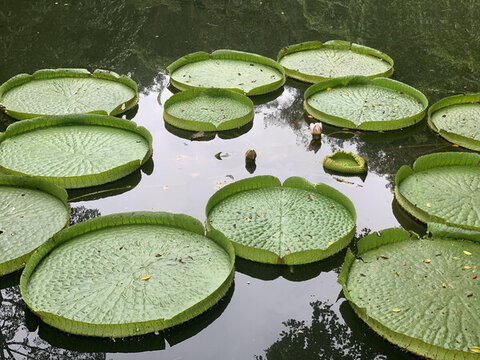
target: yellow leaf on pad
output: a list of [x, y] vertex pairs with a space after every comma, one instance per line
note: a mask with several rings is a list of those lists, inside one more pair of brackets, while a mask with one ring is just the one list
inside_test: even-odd
[[401, 311], [401, 309], [397, 308], [393, 308], [392, 311], [397, 313]]
[[464, 254], [468, 256], [472, 255], [472, 253], [468, 251], [463, 251]]
[[142, 276], [141, 279], [142, 280], [147, 280], [151, 278], [151, 275], [144, 275], [146, 276]]
[[480, 353], [480, 347], [474, 346], [475, 347], [471, 347], [468, 349], [472, 352], [476, 353]]

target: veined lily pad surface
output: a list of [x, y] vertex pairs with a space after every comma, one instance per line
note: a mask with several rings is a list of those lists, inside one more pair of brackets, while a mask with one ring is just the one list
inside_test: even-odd
[[429, 102], [422, 93], [407, 85], [397, 81], [385, 78], [376, 78], [372, 80], [359, 76], [352, 76], [323, 81], [309, 87], [305, 93], [305, 109], [312, 115], [323, 122], [336, 126], [364, 130], [395, 130], [413, 125], [423, 119]]
[[167, 123], [182, 129], [197, 131], [214, 131], [229, 130], [241, 127], [252, 121], [254, 115], [253, 106], [253, 102], [247, 97], [237, 92], [221, 89], [209, 89], [203, 90], [192, 89], [175, 94], [166, 101], [164, 108], [164, 118]]
[[282, 86], [285, 82], [285, 72], [282, 66], [273, 60], [259, 55], [239, 51], [227, 50], [218, 50], [210, 54], [203, 52], [198, 52], [187, 55], [179, 59], [167, 67], [167, 71], [171, 78], [171, 82], [177, 89], [184, 90], [194, 88], [222, 88], [234, 90], [242, 92], [248, 95], [259, 95], [274, 91]]
[[480, 151], [480, 94], [470, 94], [468, 95], [458, 95], [445, 98], [434, 104], [428, 111], [428, 123], [431, 128], [447, 140], [467, 148]]
[[257, 176], [232, 183], [217, 191], [210, 199], [206, 208], [207, 228], [217, 229], [233, 242], [237, 256], [264, 263], [281, 264], [302, 264], [317, 261], [332, 255], [345, 247], [351, 240], [355, 231], [356, 215], [354, 207], [350, 200], [340, 192], [324, 184], [315, 185], [302, 178], [292, 176], [282, 184], [277, 178], [270, 176]]
[[324, 167], [330, 170], [344, 173], [355, 174], [362, 174], [368, 171], [368, 166], [365, 160], [360, 156], [356, 154], [349, 152], [342, 151], [338, 151], [330, 155], [325, 156], [323, 163]]
[[152, 149], [152, 139], [150, 133], [145, 129], [130, 121], [109, 116], [92, 114], [55, 116], [42, 117], [15, 123], [9, 126], [4, 134], [0, 135], [0, 170], [10, 174], [27, 175], [45, 179], [66, 188], [75, 188], [91, 186], [111, 182], [129, 174], [138, 168], [150, 157]]
[[120, 76], [114, 72], [102, 70], [97, 70], [92, 73], [84, 69], [45, 69], [37, 71], [31, 75], [27, 74], [20, 74], [12, 78], [0, 86], [0, 105], [4, 106], [4, 111], [10, 116], [17, 119], [25, 119], [45, 115], [61, 115], [81, 113], [102, 113], [108, 115], [114, 115], [124, 112], [138, 103], [138, 93], [136, 83], [125, 75]]
[[344, 41], [334, 40], [323, 43], [319, 41], [312, 41], [288, 46], [282, 49], [278, 54], [277, 61], [285, 68], [287, 76], [303, 81], [313, 83], [332, 78], [356, 75], [366, 76], [371, 78], [378, 77], [389, 77], [393, 72], [393, 60], [387, 55], [375, 49], [357, 44]]
[[458, 226], [468, 229], [480, 230], [480, 204], [477, 197], [480, 192], [480, 155], [472, 153], [447, 152], [427, 155], [418, 158], [413, 165], [413, 170], [407, 166], [402, 166], [396, 174], [395, 197], [400, 205], [409, 213], [423, 222], [436, 222], [454, 226]]
[[21, 279], [21, 290], [23, 298], [32, 311], [48, 324], [70, 333], [93, 336], [110, 337], [120, 337], [138, 335], [163, 329], [181, 323], [194, 317], [211, 307], [226, 293], [233, 279], [234, 251], [230, 243], [219, 232], [212, 232], [205, 238], [203, 225], [197, 220], [186, 215], [144, 212], [144, 213], [117, 214], [96, 218], [73, 226], [61, 232], [39, 249], [28, 262]]
[[357, 259], [349, 249], [339, 279], [346, 297], [359, 317], [384, 338], [414, 353], [433, 359], [454, 359], [471, 360], [478, 359], [477, 349], [480, 343], [480, 321], [477, 315], [480, 284], [476, 276], [480, 268], [480, 243], [459, 238], [451, 238], [434, 234], [433, 239], [412, 239], [407, 231], [398, 228], [382, 230], [380, 235], [372, 234], [359, 241]]
[[67, 192], [61, 188], [42, 180], [25, 177], [2, 175], [0, 179], [0, 276], [13, 272], [23, 267], [33, 251], [68, 224], [70, 213], [70, 209], [67, 203]]

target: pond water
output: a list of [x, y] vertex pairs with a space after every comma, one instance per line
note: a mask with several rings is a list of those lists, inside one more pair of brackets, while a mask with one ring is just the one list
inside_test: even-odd
[[[203, 221], [206, 202], [218, 188], [230, 182], [255, 175], [271, 174], [283, 180], [290, 176], [302, 176], [313, 182], [323, 182], [341, 191], [354, 202], [358, 215], [357, 236], [389, 227], [401, 226], [422, 233], [425, 228], [408, 217], [393, 201], [393, 178], [400, 165], [412, 163], [418, 156], [434, 152], [459, 150], [433, 133], [424, 122], [404, 130], [382, 133], [361, 133], [325, 126], [321, 141], [312, 142], [302, 104], [306, 84], [290, 80], [281, 90], [253, 99], [256, 105], [253, 126], [195, 141], [189, 139], [192, 134], [166, 126], [162, 118], [163, 104], [172, 93], [165, 67], [179, 57], [194, 51], [227, 48], [248, 51], [274, 58], [281, 47], [308, 40], [344, 39], [376, 48], [389, 54], [395, 61], [394, 79], [407, 83], [425, 93], [431, 104], [443, 97], [468, 91], [480, 91], [480, 7], [475, 0], [411, 0], [373, 1], [284, 0], [270, 1], [248, 0], [150, 0], [16, 1], [0, 0], [0, 83], [19, 73], [29, 73], [42, 68], [73, 67], [90, 69], [103, 68], [130, 75], [139, 85], [140, 103], [125, 116], [149, 129], [153, 136], [153, 157], [141, 170], [113, 184], [70, 192], [74, 222], [117, 212], [147, 210], [185, 213]], [[345, 250], [331, 259], [300, 267], [267, 266], [237, 259], [234, 285], [217, 305], [202, 315], [182, 325], [151, 335], [113, 341], [67, 335], [44, 324], [24, 306], [19, 293], [19, 272], [0, 279], [0, 359], [326, 359], [410, 359], [414, 357], [383, 340], [356, 317], [336, 281], [345, 255]], [[325, 172], [321, 164], [324, 156], [340, 149], [356, 152], [367, 159], [370, 169], [366, 178], [337, 176]], [[255, 169], [245, 167], [244, 151], [254, 148], [258, 155]], [[11, 120], [3, 116], [0, 125], [2, 132]], [[220, 160], [214, 157], [219, 151], [227, 155]]]

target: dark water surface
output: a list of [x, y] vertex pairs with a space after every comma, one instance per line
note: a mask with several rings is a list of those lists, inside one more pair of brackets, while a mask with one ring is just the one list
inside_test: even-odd
[[[150, 130], [154, 138], [154, 157], [141, 170], [117, 182], [92, 189], [70, 191], [74, 223], [95, 216], [125, 211], [152, 210], [186, 213], [203, 221], [206, 202], [219, 186], [251, 176], [245, 167], [244, 152], [253, 147], [258, 155], [254, 175], [271, 174], [283, 180], [290, 176], [302, 176], [313, 182], [323, 182], [340, 190], [354, 202], [358, 215], [357, 236], [398, 225], [423, 233], [424, 227], [410, 219], [393, 201], [393, 176], [402, 164], [411, 164], [419, 156], [437, 151], [458, 150], [432, 132], [424, 122], [406, 130], [384, 133], [357, 133], [326, 126], [321, 141], [312, 143], [308, 128], [309, 118], [303, 113], [302, 100], [306, 84], [289, 81], [284, 88], [269, 95], [256, 98], [255, 119], [252, 127], [198, 141], [189, 141], [190, 134], [164, 125], [162, 104], [171, 94], [165, 69], [170, 62], [189, 52], [227, 48], [249, 51], [274, 58], [282, 46], [309, 40], [345, 39], [380, 49], [395, 59], [395, 78], [423, 91], [432, 103], [442, 97], [468, 91], [480, 92], [480, 6], [476, 0], [391, 0], [299, 1], [217, 0], [186, 1], [172, 0], [151, 0], [15, 1], [0, 0], [0, 83], [19, 73], [30, 73], [40, 68], [78, 67], [90, 69], [103, 68], [130, 75], [139, 84], [140, 103], [126, 116]], [[359, 320], [343, 297], [336, 280], [344, 257], [345, 251], [330, 259], [302, 267], [267, 266], [237, 259], [235, 282], [225, 298], [208, 312], [180, 326], [155, 334], [121, 340], [101, 340], [68, 335], [47, 326], [25, 308], [19, 294], [19, 273], [0, 278], [0, 359], [364, 359], [411, 359], [415, 358], [383, 340]], [[324, 156], [340, 149], [355, 151], [368, 160], [370, 171], [365, 179], [340, 177], [352, 183], [341, 183], [323, 169], [321, 162]], [[220, 160], [214, 157], [219, 151], [230, 155]], [[2, 131], [10, 120], [3, 117], [0, 126]]]

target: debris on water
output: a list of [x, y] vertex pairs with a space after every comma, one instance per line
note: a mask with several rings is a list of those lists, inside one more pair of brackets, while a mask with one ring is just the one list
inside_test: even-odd
[[204, 131], [200, 131], [195, 133], [190, 136], [190, 140], [195, 140], [200, 139], [204, 137], [205, 137], [206, 133]]

